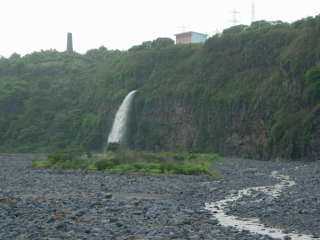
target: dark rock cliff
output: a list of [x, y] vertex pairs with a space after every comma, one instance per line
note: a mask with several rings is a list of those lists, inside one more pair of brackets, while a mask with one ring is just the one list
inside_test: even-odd
[[134, 47], [128, 51], [110, 51], [105, 48], [91, 50], [83, 55], [76, 54], [68, 55], [52, 51], [36, 53], [22, 57], [14, 55], [8, 59], [0, 59], [0, 151], [48, 151], [73, 145], [80, 145], [91, 150], [101, 150], [105, 145], [115, 112], [122, 100], [129, 91], [139, 88], [139, 93], [136, 98], [131, 124], [130, 145], [135, 148], [154, 150], [217, 152], [227, 155], [264, 159], [293, 159], [314, 160], [320, 158], [320, 16], [301, 20], [291, 24], [279, 22], [256, 22], [249, 26], [238, 26], [228, 29], [221, 35], [212, 36], [204, 45], [174, 45], [170, 39], [160, 39]]

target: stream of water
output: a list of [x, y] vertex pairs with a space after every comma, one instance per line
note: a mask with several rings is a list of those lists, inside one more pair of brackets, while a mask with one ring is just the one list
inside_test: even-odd
[[294, 181], [290, 180], [290, 177], [285, 175], [281, 175], [276, 171], [272, 172], [272, 177], [273, 177], [281, 181], [277, 184], [272, 186], [268, 186], [254, 187], [244, 189], [239, 191], [235, 194], [231, 194], [226, 198], [220, 201], [215, 202], [206, 204], [206, 209], [210, 211], [219, 222], [222, 226], [229, 227], [233, 227], [239, 230], [244, 230], [249, 231], [256, 234], [267, 235], [273, 238], [280, 239], [305, 240], [314, 240], [320, 238], [315, 238], [309, 235], [300, 234], [296, 233], [284, 233], [283, 229], [270, 227], [260, 223], [259, 219], [252, 218], [246, 219], [241, 218], [232, 215], [228, 215], [225, 213], [228, 205], [229, 204], [236, 201], [240, 199], [244, 196], [251, 196], [255, 192], [259, 191], [269, 195], [275, 198], [279, 197], [284, 189], [286, 189], [295, 185]]

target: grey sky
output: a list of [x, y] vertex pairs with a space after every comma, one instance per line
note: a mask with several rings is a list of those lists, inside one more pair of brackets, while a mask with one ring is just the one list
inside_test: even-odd
[[[103, 45], [110, 49], [127, 49], [144, 41], [154, 39], [158, 37], [169, 37], [174, 38], [174, 34], [182, 31], [184, 25], [186, 30], [192, 30], [211, 34], [217, 30], [221, 30], [231, 25], [231, 10], [236, 9], [241, 13], [237, 16], [241, 23], [248, 24], [251, 18], [251, 8], [252, 0], [198, 0], [194, 1], [184, 0], [63, 0], [0, 0], [0, 18], [1, 26], [0, 55], [9, 56], [14, 52], [24, 54], [43, 49], [56, 49], [62, 52], [66, 47], [66, 33], [69, 31], [73, 33], [75, 50], [82, 53], [89, 49], [97, 48]], [[256, 20], [264, 19], [269, 20], [281, 20], [291, 22], [307, 16], [313, 16], [320, 13], [320, 0], [255, 0], [256, 12]]]

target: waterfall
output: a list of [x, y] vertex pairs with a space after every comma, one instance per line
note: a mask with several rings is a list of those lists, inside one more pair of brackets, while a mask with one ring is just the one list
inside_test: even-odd
[[129, 115], [132, 103], [137, 90], [134, 90], [129, 93], [124, 99], [116, 113], [112, 128], [110, 133], [108, 137], [108, 145], [111, 143], [119, 144], [123, 144], [125, 141], [126, 134], [129, 117]]

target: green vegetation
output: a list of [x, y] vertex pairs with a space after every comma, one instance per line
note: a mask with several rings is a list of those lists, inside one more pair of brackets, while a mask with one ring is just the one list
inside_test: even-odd
[[291, 23], [258, 21], [248, 26], [237, 26], [226, 30], [220, 35], [213, 36], [203, 45], [175, 45], [168, 39], [159, 39], [136, 46], [127, 51], [112, 51], [103, 47], [89, 51], [85, 54], [69, 54], [52, 51], [37, 52], [23, 57], [15, 54], [8, 58], [0, 58], [0, 151], [37, 152], [52, 152], [72, 146], [80, 146], [86, 151], [101, 151], [105, 147], [107, 135], [111, 127], [116, 110], [127, 93], [134, 89], [140, 89], [135, 101], [132, 121], [130, 125], [130, 148], [149, 151], [172, 151], [215, 152], [222, 154], [264, 159], [319, 159], [320, 155], [320, 64], [320, 16]]
[[167, 152], [156, 153], [122, 150], [115, 152], [108, 152], [105, 154], [88, 157], [68, 151], [60, 151], [48, 156], [47, 160], [33, 161], [32, 167], [37, 168], [46, 168], [69, 169], [95, 170], [112, 172], [113, 173], [134, 173], [157, 174], [176, 174], [193, 175], [206, 174], [217, 178], [219, 175], [213, 168], [213, 163], [219, 159], [218, 155], [214, 154], [175, 153]]

